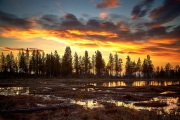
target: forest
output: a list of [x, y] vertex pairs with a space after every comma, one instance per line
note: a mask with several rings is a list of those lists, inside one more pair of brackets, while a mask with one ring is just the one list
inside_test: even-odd
[[90, 57], [88, 54], [88, 51], [85, 51], [84, 56], [78, 56], [77, 51], [72, 55], [71, 49], [68, 45], [65, 49], [64, 55], [60, 57], [56, 49], [54, 53], [47, 54], [46, 55], [44, 51], [34, 50], [31, 53], [28, 49], [24, 50], [20, 50], [16, 58], [12, 51], [5, 56], [3, 52], [1, 55], [0, 66], [0, 78], [97, 78], [95, 77], [102, 78], [180, 78], [180, 65], [172, 66], [169, 62], [164, 66], [154, 66], [149, 54], [148, 56], [142, 60], [138, 58], [137, 62], [131, 60], [130, 56], [128, 55], [125, 62], [120, 58], [116, 52], [114, 55], [110, 53], [109, 58], [106, 64], [103, 56], [99, 50], [95, 51], [95, 54]]

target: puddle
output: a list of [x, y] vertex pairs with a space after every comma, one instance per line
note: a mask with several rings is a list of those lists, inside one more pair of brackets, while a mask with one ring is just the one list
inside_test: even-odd
[[180, 85], [180, 81], [134, 81], [128, 80], [126, 81], [114, 81], [110, 82], [96, 83], [89, 83], [85, 85], [88, 86], [97, 86], [112, 87], [127, 86], [163, 86], [176, 85]]
[[0, 95], [6, 95], [4, 96], [13, 95], [29, 95], [29, 87], [0, 87]]
[[72, 88], [71, 90], [76, 91], [74, 90], [86, 91], [91, 92], [95, 92], [95, 88], [74, 88], [76, 87]]
[[177, 92], [170, 91], [166, 91], [159, 94], [166, 94], [175, 93]]
[[73, 99], [69, 102], [81, 105], [86, 108], [90, 108], [90, 109], [94, 108], [103, 107], [103, 105], [101, 105], [98, 101], [91, 99], [77, 100], [79, 101], [75, 100], [73, 100]]
[[122, 106], [135, 109], [138, 110], [146, 110], [153, 111], [157, 111], [158, 114], [163, 114], [161, 113], [170, 114], [173, 110], [176, 113], [178, 113], [179, 105], [178, 107], [178, 102], [179, 98], [177, 97], [156, 97], [151, 100], [149, 101], [142, 101], [140, 102], [144, 102], [146, 103], [151, 101], [151, 102], [155, 101], [168, 103], [167, 104], [167, 106], [163, 107], [151, 107], [139, 106], [135, 106], [134, 103], [140, 103], [136, 101], [137, 102], [133, 101], [114, 101], [114, 103], [118, 106]]

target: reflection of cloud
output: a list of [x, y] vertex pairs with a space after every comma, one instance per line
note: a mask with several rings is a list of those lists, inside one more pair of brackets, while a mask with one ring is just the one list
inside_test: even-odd
[[96, 5], [97, 8], [117, 8], [119, 6], [119, 2], [118, 4], [119, 0], [103, 0], [103, 1], [97, 4]]
[[131, 13], [132, 15], [132, 19], [136, 19], [142, 17], [144, 17], [149, 10], [150, 10], [151, 6], [151, 4], [155, 1], [153, 0], [144, 0], [142, 1], [138, 4], [135, 6], [134, 7]]

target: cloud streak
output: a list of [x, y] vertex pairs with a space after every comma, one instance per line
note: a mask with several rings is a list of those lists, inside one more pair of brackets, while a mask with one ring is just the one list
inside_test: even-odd
[[14, 48], [8, 47], [4, 47], [3, 46], [2, 51], [14, 52], [15, 50], [15, 52], [22, 51], [26, 51], [28, 49], [29, 52], [33, 52], [34, 50], [38, 50], [39, 52], [43, 52], [43, 50], [35, 48]]

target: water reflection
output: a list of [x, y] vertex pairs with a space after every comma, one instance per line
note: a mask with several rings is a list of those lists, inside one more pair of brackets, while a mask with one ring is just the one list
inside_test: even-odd
[[29, 87], [0, 87], [0, 95], [6, 95], [4, 96], [11, 95], [28, 95], [29, 93]]
[[98, 101], [91, 99], [86, 99], [84, 100], [71, 100], [71, 103], [73, 103], [81, 105], [85, 107], [86, 108], [90, 108], [93, 109], [91, 108], [103, 107], [103, 105], [101, 105]]
[[154, 101], [163, 102], [167, 103], [167, 106], [165, 107], [151, 107], [139, 106], [135, 106], [134, 103], [136, 103], [132, 101], [128, 102], [118, 101], [115, 102], [117, 106], [122, 106], [135, 109], [139, 110], [143, 110], [141, 109], [146, 110], [152, 111], [156, 110], [158, 114], [159, 113], [160, 114], [165, 113], [170, 114], [173, 110], [176, 114], [178, 109], [179, 108], [178, 103], [179, 98], [177, 97], [156, 97], [151, 100], [149, 101], [144, 101], [142, 102], [147, 102], [145, 103], [152, 101], [150, 102]]
[[156, 80], [152, 81], [144, 81], [146, 80], [142, 81], [144, 80], [140, 81], [134, 81], [129, 80], [125, 81], [114, 81], [110, 82], [98, 83], [88, 83], [87, 86], [98, 86], [111, 87], [126, 86], [161, 86], [176, 85], [180, 85], [180, 81], [154, 81]]
[[136, 106], [134, 105], [135, 101], [119, 101], [111, 99], [107, 100], [103, 99], [103, 98], [96, 100], [89, 99], [81, 100], [71, 100], [71, 103], [73, 103], [81, 105], [85, 107], [85, 108], [89, 108], [93, 109], [91, 108], [103, 107], [103, 105], [99, 103], [104, 102], [114, 103], [118, 106], [121, 106], [130, 108], [138, 110], [142, 110], [157, 111], [158, 114], [163, 114], [161, 113], [169, 114], [173, 111], [175, 112], [173, 113], [178, 113], [178, 107], [179, 109], [178, 102], [179, 98], [177, 97], [156, 97], [151, 100], [149, 101], [140, 101], [143, 102], [149, 102], [156, 101], [163, 102], [167, 103], [167, 106], [165, 107], [152, 107]]

